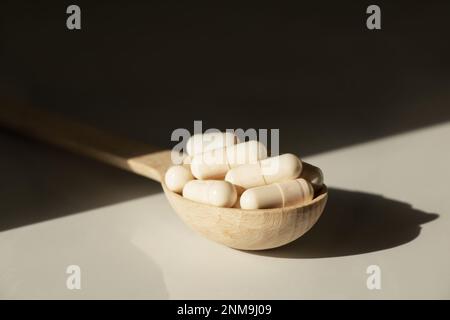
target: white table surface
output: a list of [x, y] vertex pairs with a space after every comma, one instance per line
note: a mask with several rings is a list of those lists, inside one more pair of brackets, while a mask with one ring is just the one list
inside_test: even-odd
[[[394, 298], [450, 298], [450, 139], [450, 122], [316, 155], [305, 159], [323, 168], [330, 191], [329, 202], [321, 219], [309, 233], [292, 244], [281, 248], [256, 254], [234, 250], [206, 240], [186, 227], [171, 209], [157, 183], [36, 143], [4, 133], [0, 135], [1, 159], [0, 216], [0, 298], [56, 298], [69, 299], [88, 298], [227, 299]], [[73, 264], [81, 266], [81, 290], [67, 290], [66, 285], [66, 267]], [[381, 290], [368, 290], [366, 286], [366, 268], [373, 263], [381, 268]]]

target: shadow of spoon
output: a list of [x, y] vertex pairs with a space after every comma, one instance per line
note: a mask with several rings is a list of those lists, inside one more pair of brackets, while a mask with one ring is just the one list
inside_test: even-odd
[[329, 198], [326, 211], [313, 229], [297, 240], [285, 246], [269, 250], [254, 252], [248, 252], [260, 255], [283, 258], [322, 258], [355, 255], [393, 248], [414, 240], [420, 235], [421, 225], [436, 219], [440, 216], [434, 213], [427, 213], [414, 208], [408, 203], [386, 198], [380, 195], [334, 188], [329, 188]]

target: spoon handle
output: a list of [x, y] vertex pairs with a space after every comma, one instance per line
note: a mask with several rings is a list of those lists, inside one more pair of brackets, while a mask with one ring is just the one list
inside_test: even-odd
[[0, 125], [23, 135], [57, 146], [69, 151], [89, 157], [152, 179], [160, 182], [166, 170], [171, 164], [170, 150], [159, 150], [154, 147], [107, 133], [98, 129], [46, 111], [28, 106], [17, 101], [1, 98], [0, 103]]

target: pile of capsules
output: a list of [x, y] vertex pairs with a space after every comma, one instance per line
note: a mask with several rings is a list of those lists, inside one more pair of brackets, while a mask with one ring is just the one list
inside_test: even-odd
[[219, 207], [232, 207], [250, 210], [257, 209], [277, 208], [305, 204], [311, 201], [323, 183], [323, 174], [319, 168], [303, 162], [295, 155], [288, 153], [268, 158], [266, 147], [260, 142], [254, 140], [240, 143], [236, 135], [231, 132], [212, 132], [214, 133], [196, 134], [190, 137], [186, 146], [187, 155], [183, 158], [183, 164], [170, 167], [165, 174], [165, 183], [168, 189], [179, 194], [190, 200]]

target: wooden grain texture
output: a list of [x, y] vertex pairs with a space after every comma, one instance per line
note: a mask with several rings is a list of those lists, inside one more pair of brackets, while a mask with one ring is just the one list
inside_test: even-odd
[[221, 208], [194, 202], [168, 190], [164, 182], [164, 175], [171, 163], [171, 150], [162, 150], [115, 136], [86, 125], [40, 110], [10, 101], [0, 99], [0, 125], [25, 135], [63, 148], [161, 182], [164, 191], [168, 200], [181, 219], [193, 229], [209, 239], [233, 248], [247, 250], [260, 250], [278, 247], [293, 241], [300, 237], [316, 223], [323, 211], [327, 200], [327, 189], [325, 184], [313, 201], [305, 205], [271, 209], [251, 210], [245, 210], [238, 208]]
[[261, 250], [275, 248], [291, 242], [297, 239], [307, 232], [317, 221], [321, 215], [326, 204], [328, 195], [325, 184], [316, 198], [311, 202], [302, 206], [293, 206], [284, 208], [251, 210], [246, 210], [235, 208], [219, 208], [194, 202], [168, 190], [163, 182], [163, 187], [167, 198], [171, 205], [183, 221], [193, 229], [207, 238], [214, 241], [236, 249], [247, 250]]

